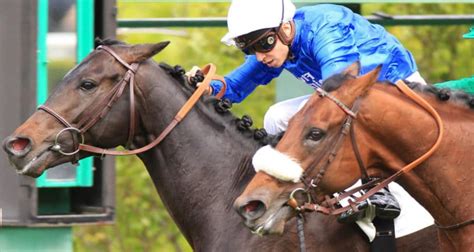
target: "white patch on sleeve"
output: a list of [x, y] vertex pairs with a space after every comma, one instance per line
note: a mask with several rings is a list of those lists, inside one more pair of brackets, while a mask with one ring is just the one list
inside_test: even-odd
[[299, 182], [301, 177], [303, 173], [303, 169], [299, 163], [289, 156], [274, 149], [269, 145], [267, 145], [259, 149], [254, 155], [252, 161], [254, 167], [256, 172], [262, 171], [266, 173], [271, 176], [283, 181], [291, 181], [295, 183]]

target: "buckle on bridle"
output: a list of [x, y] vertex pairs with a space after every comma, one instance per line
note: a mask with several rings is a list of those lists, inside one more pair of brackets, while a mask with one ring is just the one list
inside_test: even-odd
[[[54, 145], [51, 148], [51, 150], [56, 151], [66, 156], [71, 156], [77, 154], [80, 150], [80, 144], [84, 144], [84, 136], [80, 130], [74, 127], [68, 127], [59, 131], [56, 136], [54, 141]], [[80, 137], [80, 142], [78, 146], [77, 145], [77, 149], [71, 152], [65, 152], [61, 150], [61, 146], [58, 141], [60, 135], [68, 131], [69, 131], [77, 133]]]
[[[291, 192], [289, 198], [287, 202], [288, 205], [293, 208], [297, 211], [301, 211], [302, 208], [300, 207], [307, 203], [311, 203], [311, 195], [305, 189], [301, 188], [297, 188]], [[308, 201], [303, 203], [302, 205], [298, 205], [298, 202], [294, 196], [295, 196], [296, 192], [297, 192], [300, 191], [307, 195], [307, 199]]]

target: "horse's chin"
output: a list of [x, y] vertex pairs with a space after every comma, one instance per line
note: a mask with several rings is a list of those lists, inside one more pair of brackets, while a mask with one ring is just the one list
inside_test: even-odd
[[255, 224], [249, 227], [252, 231], [252, 233], [263, 236], [264, 235], [279, 235], [283, 234], [285, 227], [286, 222], [290, 219], [295, 216], [294, 210], [290, 206], [285, 205], [274, 211], [269, 212], [257, 220]]
[[15, 165], [17, 173], [21, 175], [29, 176], [35, 178], [41, 176], [46, 169], [50, 167], [54, 166], [53, 162], [56, 158], [55, 157], [55, 153], [49, 150], [44, 150], [35, 155], [30, 158], [25, 158], [21, 160], [10, 160]]

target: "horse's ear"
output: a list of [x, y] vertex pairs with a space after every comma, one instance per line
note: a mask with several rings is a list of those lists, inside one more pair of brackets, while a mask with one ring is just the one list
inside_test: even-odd
[[360, 62], [358, 61], [356, 61], [353, 63], [348, 67], [344, 70], [342, 72], [343, 74], [347, 74], [355, 77], [359, 75], [360, 71]]
[[373, 70], [366, 74], [355, 79], [354, 81], [351, 85], [349, 92], [354, 95], [359, 96], [359, 95], [363, 95], [376, 83], [383, 65], [379, 65]]
[[128, 51], [129, 63], [136, 63], [144, 61], [158, 53], [166, 47], [170, 42], [168, 41], [158, 43], [154, 44], [139, 44], [131, 46]]

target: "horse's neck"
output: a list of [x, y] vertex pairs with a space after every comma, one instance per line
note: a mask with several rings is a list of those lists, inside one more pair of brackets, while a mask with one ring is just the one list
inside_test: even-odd
[[[470, 203], [474, 198], [473, 194], [474, 172], [472, 149], [474, 145], [474, 114], [471, 109], [448, 102], [440, 102], [431, 95], [422, 95], [436, 109], [443, 120], [445, 131], [440, 147], [429, 159], [400, 179], [401, 184], [406, 188], [408, 192], [427, 208], [436, 220], [444, 224], [452, 224], [473, 217], [474, 213], [474, 206]], [[425, 153], [435, 142], [438, 135], [438, 128], [432, 116], [417, 105], [412, 102], [407, 102], [404, 96], [393, 90], [382, 90], [388, 88], [377, 88], [368, 96], [359, 118], [361, 124], [356, 131], [365, 131], [365, 136], [369, 146], [372, 142], [373, 146], [384, 144], [383, 148], [372, 148], [372, 153], [384, 159], [384, 164], [392, 173]]]
[[[232, 202], [238, 192], [231, 190], [232, 180], [241, 160], [250, 155], [256, 150], [257, 144], [235, 131], [235, 126], [220, 123], [214, 124], [211, 118], [206, 117], [203, 104], [194, 108], [160, 145], [149, 152], [140, 156], [146, 166], [163, 201], [174, 219], [189, 241], [193, 243], [206, 242], [213, 243], [217, 241], [192, 241], [198, 237], [203, 238], [225, 238], [226, 233], [231, 235], [236, 233], [229, 231], [240, 227], [240, 219], [231, 207]], [[160, 88], [150, 89], [149, 97], [146, 105], [148, 113], [141, 114], [142, 119], [145, 123], [145, 130], [148, 135], [158, 136], [171, 119], [184, 103], [186, 98], [178, 83], [162, 83], [167, 81], [163, 79]], [[162, 89], [166, 87], [171, 89], [168, 96]]]

